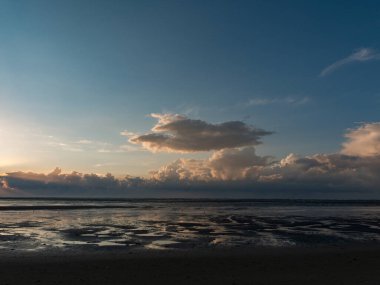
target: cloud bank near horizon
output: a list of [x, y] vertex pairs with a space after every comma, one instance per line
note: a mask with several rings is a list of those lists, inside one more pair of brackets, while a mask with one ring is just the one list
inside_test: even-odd
[[[252, 193], [260, 192], [270, 194], [274, 189], [283, 196], [295, 189], [301, 193], [307, 195], [320, 190], [325, 190], [330, 193], [344, 191], [350, 189], [360, 194], [364, 190], [380, 195], [380, 122], [366, 123], [348, 131], [345, 136], [347, 140], [339, 153], [302, 156], [290, 154], [280, 160], [270, 156], [258, 156], [254, 147], [259, 143], [261, 136], [270, 134], [270, 132], [253, 128], [241, 122], [231, 122], [240, 127], [236, 129], [230, 128], [229, 123], [213, 124], [198, 120], [192, 120], [180, 115], [163, 114], [154, 116], [159, 120], [152, 130], [163, 136], [163, 140], [154, 140], [146, 139], [147, 135], [137, 136], [133, 135], [137, 142], [152, 151], [191, 152], [215, 149], [207, 159], [178, 159], [151, 172], [148, 178], [127, 176], [120, 180], [111, 175], [82, 174], [77, 172], [63, 174], [59, 168], [48, 174], [39, 174], [31, 172], [12, 172], [0, 177], [0, 187], [5, 195], [59, 195], [63, 196], [74, 195], [90, 196], [93, 194], [105, 196], [123, 196], [134, 190], [143, 190], [160, 191], [164, 189], [172, 189], [183, 193], [185, 189], [195, 189], [214, 190], [214, 194], [220, 189], [227, 189], [231, 194], [237, 189], [244, 189]], [[227, 142], [221, 142], [212, 136], [226, 138]], [[198, 141], [200, 146], [194, 146]], [[182, 132], [189, 129], [189, 133]], [[147, 144], [143, 144], [143, 139]]]

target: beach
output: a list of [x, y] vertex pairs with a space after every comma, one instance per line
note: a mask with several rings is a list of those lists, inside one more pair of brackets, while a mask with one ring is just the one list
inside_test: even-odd
[[6, 200], [2, 199], [0, 205], [0, 285], [11, 284], [176, 284], [323, 284], [380, 284], [380, 251], [379, 202], [357, 201], [338, 201], [258, 200], [246, 201], [224, 200], [98, 200], [28, 199]]
[[242, 249], [178, 251], [130, 251], [72, 252], [18, 253], [14, 254], [10, 253], [4, 254], [0, 260], [1, 284], [110, 284], [284, 284], [380, 284], [380, 247], [361, 247], [359, 248], [280, 248]]

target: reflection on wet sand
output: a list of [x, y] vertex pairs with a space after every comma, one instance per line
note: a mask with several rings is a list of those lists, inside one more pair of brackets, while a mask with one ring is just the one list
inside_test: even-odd
[[[65, 210], [61, 210], [63, 201], [37, 201], [38, 206], [33, 210], [26, 210], [26, 203], [32, 207], [31, 201], [2, 201], [3, 206], [23, 209], [2, 211], [0, 218], [0, 249], [26, 251], [56, 248], [68, 249], [77, 248], [99, 249], [126, 248], [172, 249], [213, 247], [265, 246], [330, 245], [346, 243], [380, 242], [380, 209], [375, 205], [307, 205], [309, 206], [250, 203], [228, 201], [215, 203], [207, 201], [191, 202], [181, 201], [168, 203], [164, 201], [156, 202], [135, 202], [121, 201], [117, 202], [97, 201], [87, 205], [82, 201], [64, 201]], [[51, 203], [44, 208], [44, 203]]]

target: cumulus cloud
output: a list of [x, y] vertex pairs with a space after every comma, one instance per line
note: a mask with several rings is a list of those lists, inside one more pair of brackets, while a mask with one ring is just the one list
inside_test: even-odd
[[226, 149], [214, 152], [207, 160], [192, 160], [180, 159], [152, 173], [152, 178], [161, 181], [187, 181], [215, 183], [223, 181], [239, 181], [248, 185], [256, 185], [253, 187], [262, 187], [266, 185], [289, 188], [295, 187], [307, 189], [311, 187], [319, 187], [325, 189], [349, 188], [358, 187], [356, 188], [377, 189], [380, 185], [380, 143], [380, 122], [379, 123], [365, 124], [357, 129], [351, 130], [345, 136], [349, 139], [343, 146], [341, 153], [327, 154], [319, 154], [301, 157], [294, 154], [290, 154], [282, 159], [276, 161], [273, 157], [256, 155], [254, 147], [250, 147], [231, 149]]
[[163, 166], [156, 171], [151, 171], [151, 179], [160, 183], [188, 181], [190, 182], [195, 181], [210, 181], [212, 178], [211, 172], [206, 160], [186, 159], [178, 159], [178, 160]]
[[152, 114], [152, 116], [158, 120], [157, 124], [152, 129], [152, 133], [132, 137], [129, 141], [136, 144], [140, 144], [145, 148], [154, 152], [158, 151], [175, 152], [190, 152], [219, 150], [229, 148], [234, 148], [246, 146], [252, 146], [260, 144], [261, 137], [271, 134], [270, 132], [250, 126], [240, 121], [231, 121], [218, 124], [213, 124], [200, 120], [196, 120], [190, 119], [185, 116], [176, 114]]
[[271, 163], [272, 157], [261, 157], [256, 155], [254, 147], [245, 147], [247, 148], [231, 149], [226, 149], [214, 152], [209, 158], [204, 160], [184, 159], [180, 159], [160, 168], [159, 170], [151, 172], [152, 178], [160, 181], [164, 181], [168, 180], [173, 181], [178, 180], [191, 181], [224, 181], [243, 180], [255, 176], [258, 171]]
[[0, 189], [3, 190], [13, 190], [11, 187], [10, 188], [6, 179], [0, 179]]
[[296, 183], [303, 183], [306, 185], [318, 185], [325, 188], [342, 188], [346, 187], [350, 188], [354, 187], [361, 188], [368, 188], [377, 189], [379, 185], [380, 180], [377, 174], [380, 170], [380, 156], [364, 157], [350, 156], [342, 154], [319, 154], [314, 156], [303, 157], [296, 159], [291, 163], [284, 167], [275, 169], [281, 176], [280, 181]]
[[152, 178], [163, 183], [168, 182], [176, 182], [180, 185], [183, 181], [187, 184], [192, 183], [205, 182], [211, 185], [221, 185], [233, 182], [240, 182], [246, 186], [255, 189], [265, 186], [273, 186], [288, 189], [293, 187], [302, 188], [306, 191], [310, 188], [320, 187], [320, 189], [340, 189], [356, 187], [358, 189], [377, 189], [380, 183], [380, 179], [378, 175], [380, 168], [380, 156], [368, 157], [363, 157], [349, 156], [342, 154], [321, 154], [303, 157], [298, 157], [292, 154], [278, 161], [273, 161], [264, 157], [257, 157], [244, 161], [241, 156], [242, 153], [237, 152], [224, 155], [216, 159], [212, 158], [205, 160], [190, 160], [180, 159], [152, 173]]
[[343, 144], [342, 153], [347, 155], [362, 156], [369, 156], [380, 155], [380, 123], [367, 123], [357, 128], [349, 130], [349, 132], [344, 136], [349, 140]]
[[[143, 178], [126, 175], [124, 179], [118, 179], [111, 175], [83, 174], [76, 172], [65, 174], [58, 168], [48, 174], [41, 174], [29, 172], [13, 172], [0, 176], [0, 188], [4, 189], [21, 191], [30, 195], [50, 196], [54, 193], [63, 196], [72, 196], [76, 195], [89, 196], [95, 195], [108, 196], [127, 196], [130, 190], [139, 189], [148, 189], [159, 192], [169, 188], [181, 192], [186, 188], [194, 188], [219, 190], [223, 188], [231, 192], [243, 188], [253, 192], [262, 190], [270, 194], [277, 188], [282, 197], [296, 188], [307, 196], [317, 191], [324, 190], [332, 193], [351, 190], [361, 194], [365, 190], [371, 191], [380, 197], [380, 138], [380, 122], [368, 123], [348, 131], [346, 135], [347, 142], [343, 144], [342, 151], [338, 153], [301, 156], [290, 154], [279, 160], [269, 156], [261, 156], [256, 153], [254, 146], [221, 149], [214, 152], [206, 159], [178, 159], [150, 173], [149, 177]], [[164, 128], [173, 121], [173, 117], [167, 116], [154, 127]], [[174, 121], [189, 120], [184, 117], [175, 116]]]
[[336, 62], [328, 66], [324, 69], [321, 71], [320, 76], [325, 76], [346, 65], [356, 62], [364, 62], [374, 60], [380, 60], [380, 53], [377, 51], [373, 49], [369, 48], [361, 48], [352, 54], [347, 57]]
[[249, 147], [241, 149], [229, 149], [223, 150], [216, 152], [211, 156], [209, 160], [209, 164], [211, 171], [213, 177], [217, 179], [224, 180], [235, 180], [240, 179], [249, 178], [255, 175], [263, 167], [268, 165], [271, 159], [270, 157], [265, 157], [257, 156], [253, 147]]

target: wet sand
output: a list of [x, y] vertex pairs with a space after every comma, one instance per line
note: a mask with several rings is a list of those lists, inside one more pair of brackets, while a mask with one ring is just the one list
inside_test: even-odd
[[109, 250], [95, 251], [55, 251], [32, 253], [2, 253], [0, 260], [0, 284], [97, 284], [264, 284], [335, 284], [380, 284], [380, 247], [344, 248], [288, 248], [280, 249], [276, 248], [246, 249], [217, 249], [178, 251], [152, 251], [148, 250], [124, 251]]

